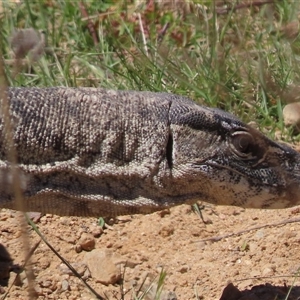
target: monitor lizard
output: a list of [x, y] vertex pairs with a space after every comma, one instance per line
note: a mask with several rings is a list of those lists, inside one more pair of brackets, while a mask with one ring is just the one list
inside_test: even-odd
[[[257, 130], [242, 122], [232, 115], [221, 110], [201, 106], [186, 97], [165, 93], [129, 91], [119, 91], [91, 88], [73, 88], [63, 87], [41, 88], [8, 88], [7, 94], [10, 102], [11, 119], [14, 129], [14, 142], [17, 153], [18, 168], [27, 180], [23, 190], [24, 209], [28, 211], [36, 211], [61, 215], [94, 216], [111, 216], [140, 213], [148, 213], [184, 203], [192, 203], [201, 200], [220, 205], [232, 205], [250, 208], [284, 208], [300, 204], [300, 154], [286, 145], [274, 142]], [[7, 179], [11, 166], [7, 159], [8, 147], [5, 141], [5, 132], [2, 118], [0, 122], [0, 208], [16, 209], [17, 205]]]

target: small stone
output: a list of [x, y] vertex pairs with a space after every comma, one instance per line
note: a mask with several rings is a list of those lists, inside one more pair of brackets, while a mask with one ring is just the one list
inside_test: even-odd
[[62, 291], [66, 291], [69, 290], [70, 286], [69, 288], [69, 282], [67, 280], [63, 280], [61, 283], [61, 289]]
[[189, 267], [185, 265], [186, 266], [182, 266], [178, 271], [183, 274], [184, 273], [186, 273], [189, 269]]
[[260, 229], [262, 230], [258, 230], [255, 234], [255, 237], [259, 239], [264, 238], [266, 234], [264, 229]]
[[76, 246], [75, 244], [75, 249], [76, 253], [78, 253], [82, 252], [82, 248], [81, 245], [77, 244]]
[[108, 242], [106, 246], [106, 248], [112, 248], [114, 244], [112, 242]]
[[196, 246], [197, 244], [197, 249], [199, 249], [203, 250], [205, 248], [206, 244], [206, 242], [204, 241], [201, 241], [197, 242]]
[[163, 209], [165, 210], [158, 211], [157, 214], [162, 218], [165, 216], [170, 214], [170, 209]]
[[204, 224], [208, 225], [209, 224], [213, 224], [213, 223], [212, 219], [208, 218], [204, 218]]
[[44, 288], [49, 288], [52, 284], [53, 283], [49, 280], [44, 280], [40, 282], [39, 281], [40, 286], [42, 286]]
[[85, 233], [82, 233], [81, 237], [78, 243], [78, 245], [80, 245], [82, 249], [82, 250], [89, 251], [93, 250], [95, 247], [95, 240], [92, 234], [83, 232]]
[[295, 102], [297, 103], [291, 103], [286, 105], [283, 110], [283, 117], [285, 125], [288, 126], [293, 127], [298, 134], [300, 131], [300, 102]]
[[97, 249], [92, 251], [85, 254], [84, 260], [88, 266], [92, 276], [96, 281], [106, 285], [114, 284], [121, 279], [121, 273], [120, 269], [114, 263], [112, 257], [112, 252], [107, 249], [105, 250]]
[[114, 250], [121, 249], [123, 246], [122, 242], [116, 242], [112, 245], [114, 246], [112, 247]]
[[[84, 274], [87, 269], [87, 265], [85, 263], [81, 262], [74, 262], [76, 263], [71, 263], [71, 265], [77, 272], [81, 277]], [[59, 270], [61, 274], [74, 275], [72, 270], [66, 265], [62, 263], [58, 266], [58, 270]]]
[[70, 226], [70, 218], [66, 217], [60, 217], [60, 224], [66, 226]]
[[88, 268], [87, 268], [82, 276], [82, 279], [85, 280], [86, 280], [91, 277], [91, 274]]
[[102, 234], [104, 232], [102, 227], [98, 226], [91, 226], [90, 231], [94, 238], [99, 238]]
[[159, 234], [160, 235], [163, 237], [168, 237], [172, 235], [173, 235], [173, 234], [175, 230], [173, 226], [171, 225], [167, 226], [164, 226], [160, 229]]
[[262, 276], [269, 276], [274, 274], [273, 270], [270, 268], [264, 268], [262, 272]]
[[201, 233], [201, 231], [197, 228], [198, 229], [193, 229], [191, 230], [191, 234], [195, 237], [199, 237]]
[[247, 266], [251, 266], [252, 265], [252, 261], [250, 260], [246, 260], [248, 259], [244, 260], [244, 264]]
[[245, 212], [245, 208], [241, 208], [235, 207], [235, 208], [232, 214], [235, 216], [240, 215], [240, 214]]
[[50, 259], [49, 261], [48, 257], [41, 257], [39, 260], [39, 264], [42, 269], [47, 269], [50, 265]]

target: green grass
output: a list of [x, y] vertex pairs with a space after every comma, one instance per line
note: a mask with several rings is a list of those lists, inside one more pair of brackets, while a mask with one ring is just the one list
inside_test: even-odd
[[[1, 45], [9, 84], [13, 86], [86, 86], [116, 89], [126, 89], [170, 92], [190, 97], [200, 104], [221, 108], [237, 115], [246, 122], [253, 121], [268, 135], [273, 138], [276, 130], [284, 131], [286, 140], [291, 135], [285, 130], [282, 118], [282, 107], [298, 95], [300, 80], [300, 51], [299, 24], [295, 23], [300, 10], [300, 1], [284, 0], [274, 0], [273, 4], [236, 10], [232, 9], [223, 14], [219, 14], [222, 1], [192, 1], [175, 6], [170, 4], [150, 6], [137, 1], [102, 1], [98, 0], [82, 1], [88, 15], [98, 41], [96, 43], [86, 20], [79, 7], [79, 1], [47, 0], [24, 0], [19, 3], [9, 0], [2, 0], [0, 25]], [[34, 61], [15, 76], [15, 65], [8, 62], [14, 58], [9, 40], [14, 29], [32, 28], [46, 32], [47, 46], [44, 53], [39, 60]], [[156, 293], [158, 299], [165, 274], [161, 273]], [[144, 294], [135, 297], [140, 299]]]
[[[1, 32], [2, 46], [5, 61], [13, 58], [9, 38], [14, 28], [32, 28], [47, 32], [47, 50], [39, 60], [13, 78], [13, 67], [9, 64], [6, 69], [11, 86], [89, 86], [106, 88], [163, 91], [184, 95], [190, 97], [199, 103], [223, 109], [237, 115], [246, 122], [253, 121], [271, 137], [277, 129], [283, 130], [282, 111], [286, 98], [292, 102], [291, 84], [298, 85], [299, 77], [300, 40], [298, 36], [299, 31], [291, 22], [297, 20], [300, 2], [284, 0], [258, 7], [230, 10], [223, 14], [218, 14], [222, 1], [191, 1], [187, 4], [181, 3], [176, 6], [164, 1], [164, 5], [150, 6], [137, 1], [83, 1], [85, 8], [98, 40], [95, 42], [79, 7], [79, 1], [46, 0], [36, 1], [25, 0], [18, 4], [11, 1], [2, 0]], [[168, 25], [168, 27], [162, 35], [163, 28]]]

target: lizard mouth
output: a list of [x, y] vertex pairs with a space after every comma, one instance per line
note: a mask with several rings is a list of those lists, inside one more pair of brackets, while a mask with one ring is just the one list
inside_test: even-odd
[[262, 186], [265, 185], [265, 186], [276, 187], [280, 186], [285, 187], [286, 185], [286, 180], [279, 180], [279, 178], [275, 172], [274, 173], [274, 180], [270, 180], [270, 176], [267, 176], [267, 170], [265, 169], [259, 169], [253, 170], [253, 175], [251, 175], [251, 171], [246, 173], [241, 170], [238, 169], [237, 166], [232, 167], [228, 165], [223, 165], [216, 162], [212, 162], [210, 161], [200, 165], [205, 166], [209, 166], [214, 169], [223, 170], [223, 171], [227, 170], [228, 174], [228, 178], [232, 177], [232, 174], [235, 174], [247, 180], [251, 183], [255, 183]]
[[[293, 172], [280, 175], [279, 168], [265, 169], [254, 169], [251, 175], [251, 171], [245, 172], [233, 166], [220, 164], [217, 162], [210, 161], [196, 166], [203, 169], [211, 180], [215, 179], [221, 183], [220, 188], [220, 195], [224, 200], [226, 197], [226, 191], [228, 191], [228, 199], [223, 201], [225, 204], [232, 203], [230, 204], [251, 208], [265, 208], [272, 209], [285, 208], [300, 205], [300, 183], [298, 172], [295, 175]], [[213, 194], [217, 193], [216, 187]]]

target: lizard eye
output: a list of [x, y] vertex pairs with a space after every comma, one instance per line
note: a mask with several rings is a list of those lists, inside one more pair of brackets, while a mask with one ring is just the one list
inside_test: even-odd
[[247, 132], [243, 131], [236, 131], [238, 132], [234, 132], [231, 136], [231, 141], [232, 149], [234, 153], [241, 157], [245, 158], [251, 156], [252, 156], [253, 146], [254, 143], [252, 135]]

